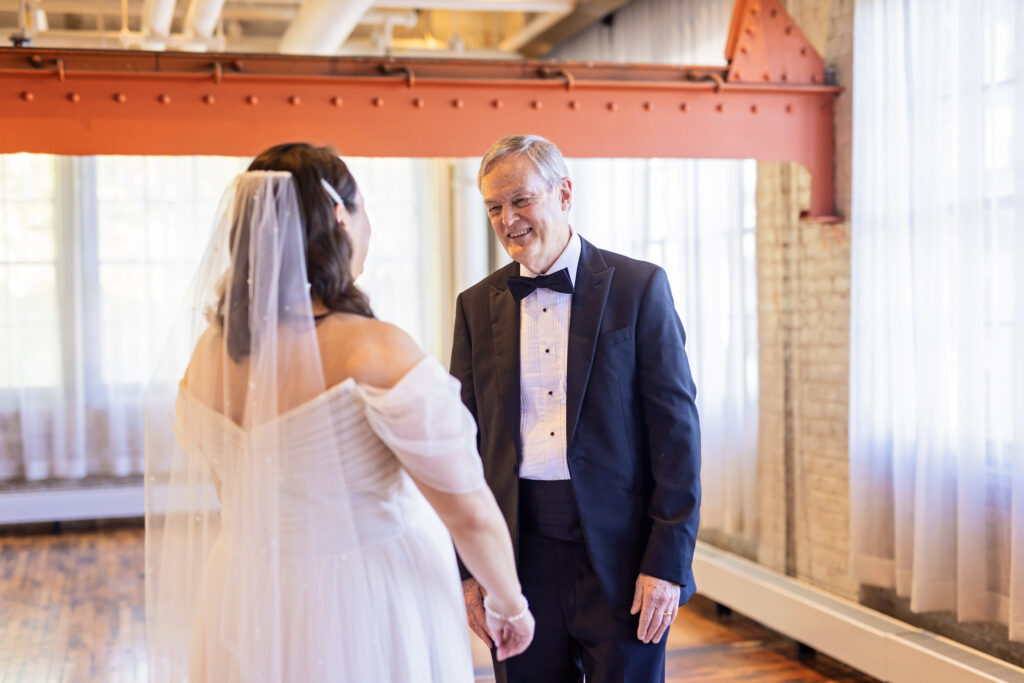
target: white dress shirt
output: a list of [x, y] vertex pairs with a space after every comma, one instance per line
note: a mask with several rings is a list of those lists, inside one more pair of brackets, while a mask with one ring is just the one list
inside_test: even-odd
[[[570, 478], [566, 457], [566, 384], [568, 337], [572, 295], [539, 288], [520, 301], [521, 330], [520, 343], [520, 386], [522, 459], [520, 478], [540, 480], [564, 480]], [[520, 275], [534, 277], [566, 268], [574, 287], [581, 250], [581, 239], [574, 230], [565, 249], [546, 273], [533, 273], [520, 263]]]

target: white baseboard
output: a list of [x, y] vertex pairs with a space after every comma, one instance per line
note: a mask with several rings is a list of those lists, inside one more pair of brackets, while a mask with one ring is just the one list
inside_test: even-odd
[[882, 614], [703, 543], [698, 543], [693, 566], [699, 593], [799, 642], [883, 681], [918, 683], [922, 681], [954, 681], [958, 682], [1024, 681], [1024, 669]]
[[0, 525], [24, 523], [134, 517], [144, 516], [144, 500], [142, 483], [123, 486], [98, 486], [83, 488], [61, 488], [49, 489], [0, 491]]

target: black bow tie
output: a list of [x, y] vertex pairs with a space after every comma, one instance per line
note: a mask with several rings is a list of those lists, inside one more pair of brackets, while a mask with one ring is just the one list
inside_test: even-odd
[[566, 267], [556, 272], [535, 277], [515, 276], [508, 278], [508, 287], [517, 302], [521, 302], [528, 295], [539, 288], [545, 288], [554, 291], [569, 294], [573, 293], [573, 285]]

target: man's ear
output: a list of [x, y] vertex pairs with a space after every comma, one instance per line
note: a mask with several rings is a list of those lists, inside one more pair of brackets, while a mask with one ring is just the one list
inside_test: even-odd
[[347, 220], [348, 216], [346, 211], [344, 205], [339, 203], [334, 206], [334, 213], [336, 220], [342, 227], [346, 227]]
[[572, 181], [567, 176], [560, 181], [559, 194], [562, 211], [568, 211], [571, 205], [572, 193]]

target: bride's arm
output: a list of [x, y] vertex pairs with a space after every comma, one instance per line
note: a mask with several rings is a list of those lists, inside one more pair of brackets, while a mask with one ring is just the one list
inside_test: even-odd
[[[419, 488], [449, 530], [462, 562], [488, 594], [488, 605], [493, 612], [508, 617], [522, 613], [526, 606], [521, 594], [521, 588], [516, 571], [512, 546], [507, 527], [491, 491], [485, 486], [471, 493], [447, 493], [433, 488], [412, 476]], [[498, 647], [498, 658], [502, 660], [520, 653], [528, 646], [533, 634], [533, 618], [528, 611], [523, 617], [501, 624], [503, 633], [492, 633]]]
[[[489, 488], [485, 484], [469, 492], [454, 493], [437, 487], [448, 481], [458, 482], [461, 487], [467, 479], [456, 454], [468, 444], [458, 443], [458, 449], [450, 453], [431, 439], [431, 445], [438, 449], [437, 456], [418, 463], [410, 462], [408, 452], [403, 462], [407, 471], [451, 533], [461, 560], [488, 594], [488, 627], [498, 646], [498, 657], [503, 659], [522, 652], [532, 639], [534, 623], [522, 597], [509, 532], [499, 508]], [[348, 325], [337, 325], [338, 335], [323, 345], [335, 351], [334, 357], [325, 357], [324, 367], [328, 384], [350, 375], [362, 384], [383, 389], [392, 389], [425, 356], [415, 341], [397, 327], [375, 320], [350, 320]], [[444, 394], [423, 396], [420, 401], [451, 400], [458, 411], [465, 411], [455, 391], [447, 398]], [[468, 447], [477, 469], [479, 465], [470, 424]], [[401, 458], [404, 450], [394, 438], [384, 438]], [[452, 381], [442, 369], [438, 382]], [[453, 444], [462, 440], [463, 433], [456, 430]], [[380, 434], [390, 431], [387, 426], [378, 425]], [[515, 620], [501, 619], [497, 615], [511, 618], [523, 614]], [[323, 330], [333, 337], [334, 329]], [[445, 422], [453, 418], [449, 415], [444, 415]], [[471, 419], [467, 412], [464, 419]]]

